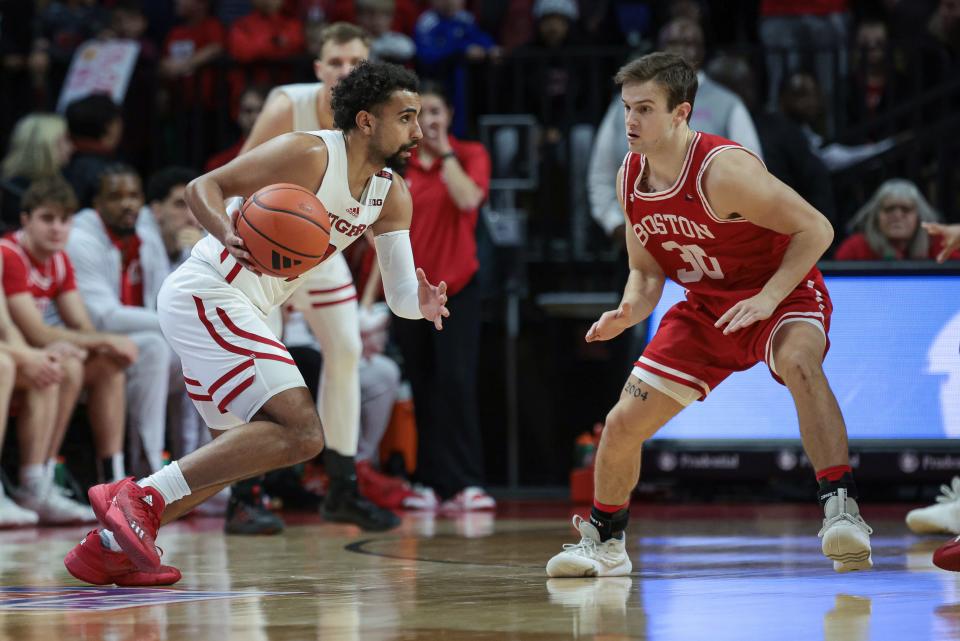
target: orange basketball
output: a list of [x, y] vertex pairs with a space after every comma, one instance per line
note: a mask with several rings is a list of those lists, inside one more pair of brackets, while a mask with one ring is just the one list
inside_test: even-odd
[[263, 187], [244, 202], [237, 220], [237, 233], [244, 242], [255, 264], [264, 274], [280, 277], [295, 277], [319, 264], [323, 259], [330, 242], [330, 223], [328, 211], [312, 192], [298, 185], [283, 183]]

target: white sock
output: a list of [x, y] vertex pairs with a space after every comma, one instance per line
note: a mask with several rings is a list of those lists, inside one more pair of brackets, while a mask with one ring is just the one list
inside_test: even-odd
[[44, 489], [47, 484], [45, 465], [41, 464], [32, 464], [21, 466], [19, 473], [21, 489], [25, 492], [34, 496], [40, 496], [44, 494]]
[[191, 490], [180, 469], [178, 462], [174, 461], [148, 477], [137, 482], [140, 487], [151, 487], [157, 490], [163, 498], [166, 505], [171, 503], [191, 494]]
[[109, 530], [101, 529], [99, 534], [102, 546], [114, 552], [120, 552], [123, 550], [116, 541], [113, 533]]
[[119, 452], [111, 456], [111, 462], [113, 481], [117, 481], [126, 477], [125, 468], [125, 461], [123, 452]]

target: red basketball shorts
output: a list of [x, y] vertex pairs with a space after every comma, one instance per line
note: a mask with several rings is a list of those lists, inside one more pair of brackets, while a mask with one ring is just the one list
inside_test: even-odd
[[[832, 305], [823, 283], [819, 281], [806, 280], [784, 299], [769, 318], [727, 335], [714, 326], [720, 315], [739, 301], [733, 300], [717, 306], [716, 299], [710, 299], [710, 303], [694, 294], [672, 307], [664, 316], [655, 335], [635, 364], [633, 375], [684, 404], [703, 399], [733, 372], [746, 370], [761, 362], [766, 363], [774, 378], [780, 383], [772, 348], [776, 333], [787, 324], [795, 322], [809, 322], [822, 332], [825, 338], [824, 357], [829, 349], [828, 334]], [[679, 385], [692, 391], [688, 394], [676, 393]]]

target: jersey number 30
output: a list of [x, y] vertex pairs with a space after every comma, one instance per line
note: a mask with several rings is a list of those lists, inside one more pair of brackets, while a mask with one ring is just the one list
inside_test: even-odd
[[663, 249], [670, 251], [679, 251], [681, 259], [691, 268], [677, 270], [677, 278], [684, 283], [700, 282], [705, 275], [716, 280], [723, 279], [724, 275], [716, 259], [707, 255], [699, 245], [681, 245], [674, 241], [669, 241], [662, 244]]

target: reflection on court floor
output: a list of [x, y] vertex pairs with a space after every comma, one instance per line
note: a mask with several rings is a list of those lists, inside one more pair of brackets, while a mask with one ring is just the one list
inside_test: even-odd
[[850, 641], [960, 639], [960, 576], [935, 569], [929, 559], [940, 538], [921, 539], [908, 534], [901, 518], [907, 508], [863, 508], [874, 527], [874, 571], [837, 575], [819, 551], [817, 507], [634, 507], [635, 518], [627, 535], [635, 569], [630, 577], [599, 579], [547, 579], [543, 569], [546, 559], [574, 536], [569, 524], [570, 506], [506, 503], [498, 514], [472, 514], [454, 518], [409, 514], [397, 531], [369, 536], [352, 527], [323, 524], [318, 517], [291, 517], [288, 532], [277, 537], [226, 537], [218, 519], [193, 518], [163, 529], [164, 561], [182, 569], [184, 581], [169, 589], [100, 588], [80, 585], [63, 570], [62, 557], [85, 533], [81, 528], [0, 531], [0, 641], [107, 639], [120, 641], [236, 639], [255, 641], [317, 640], [346, 641], [624, 639], [739, 641], [751, 639]]

